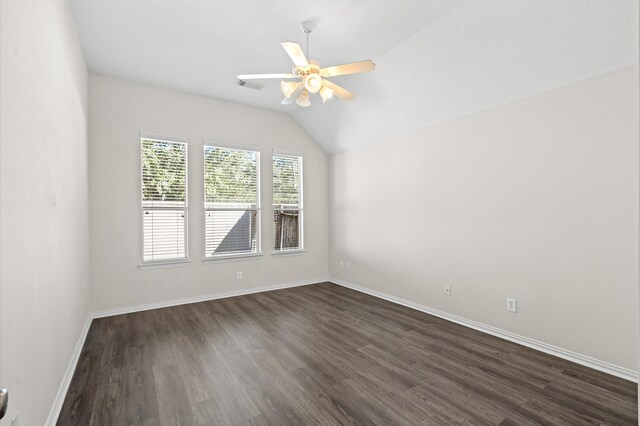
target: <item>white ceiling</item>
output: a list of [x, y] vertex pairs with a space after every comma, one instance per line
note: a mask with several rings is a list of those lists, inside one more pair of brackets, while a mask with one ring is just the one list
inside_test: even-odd
[[[185, 2], [170, 0], [71, 0], [90, 71], [289, 113], [329, 154], [517, 99], [627, 66], [638, 62], [638, 0], [320, 0], [254, 0], [250, 1], [192, 0]], [[310, 19], [317, 23], [311, 36], [310, 55], [326, 66], [366, 59], [377, 62], [376, 72], [358, 75], [337, 77], [332, 80], [357, 94], [349, 103], [335, 99], [323, 105], [318, 96], [312, 95], [312, 107], [304, 109], [294, 105], [280, 106], [279, 80], [264, 81], [265, 89], [258, 91], [236, 86], [236, 74], [245, 73], [289, 72], [292, 65], [279, 43], [283, 41], [305, 41], [298, 23]]]

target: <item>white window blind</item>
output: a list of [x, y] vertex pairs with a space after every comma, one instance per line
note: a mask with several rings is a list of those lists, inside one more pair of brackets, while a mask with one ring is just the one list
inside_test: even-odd
[[141, 138], [141, 160], [143, 235], [143, 263], [152, 263], [158, 261], [186, 260], [188, 255], [187, 240], [187, 149], [186, 142], [147, 137], [144, 133]]
[[256, 253], [260, 253], [260, 215], [259, 192], [259, 152], [255, 150], [204, 145], [205, 222], [205, 257], [209, 258]]
[[302, 182], [302, 155], [273, 152], [273, 210], [274, 232], [274, 251], [283, 251], [303, 248], [303, 223], [302, 219], [303, 211]]

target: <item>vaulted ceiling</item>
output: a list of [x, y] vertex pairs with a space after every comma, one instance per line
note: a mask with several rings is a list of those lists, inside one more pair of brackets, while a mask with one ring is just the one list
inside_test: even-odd
[[[289, 113], [328, 153], [337, 152], [507, 102], [637, 63], [638, 59], [638, 0], [315, 0], [254, 0], [248, 1], [194, 0], [183, 2], [172, 0], [71, 0], [90, 71]], [[264, 80], [265, 87], [259, 91], [237, 86], [237, 74], [290, 72], [291, 62], [279, 44], [283, 41], [305, 42], [299, 23], [312, 19], [317, 26], [311, 34], [310, 55], [326, 66], [370, 58], [378, 65], [374, 72], [331, 79], [357, 95], [349, 102], [334, 99], [324, 105], [318, 96], [312, 96], [311, 108], [280, 104], [279, 80]]]

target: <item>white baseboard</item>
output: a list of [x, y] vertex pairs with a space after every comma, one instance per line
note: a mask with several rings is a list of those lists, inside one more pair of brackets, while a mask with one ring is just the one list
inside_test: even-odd
[[204, 295], [170, 300], [145, 304], [131, 306], [104, 310], [96, 311], [92, 313], [92, 318], [99, 318], [130, 313], [167, 307], [225, 298], [263, 292], [308, 285], [322, 282], [329, 281], [328, 277], [311, 279], [260, 287], [255, 287], [247, 289], [215, 293]]
[[330, 282], [398, 304], [462, 325], [539, 351], [600, 371], [634, 382], [638, 382], [638, 373], [632, 370], [555, 346], [474, 321], [390, 295], [335, 278], [329, 278]]
[[83, 348], [92, 320], [91, 312], [87, 317], [77, 341], [75, 347], [59, 388], [53, 404], [45, 424], [47, 426], [54, 426], [56, 423], [66, 396], [70, 384]]
[[583, 355], [490, 326], [428, 307], [335, 278], [322, 277], [324, 278], [304, 280], [268, 286], [256, 287], [242, 290], [216, 293], [205, 295], [112, 309], [93, 312], [88, 316], [82, 330], [46, 422], [45, 426], [54, 426], [58, 418], [91, 324], [92, 319], [160, 308], [257, 293], [308, 285], [327, 281], [398, 304], [492, 335], [536, 350], [568, 360], [627, 380], [638, 382], [638, 374], [634, 371]]

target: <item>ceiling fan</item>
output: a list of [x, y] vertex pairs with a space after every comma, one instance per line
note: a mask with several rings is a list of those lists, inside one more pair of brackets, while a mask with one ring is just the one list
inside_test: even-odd
[[291, 73], [275, 74], [260, 74], [238, 75], [239, 80], [264, 79], [294, 79], [298, 81], [281, 81], [280, 86], [285, 97], [281, 104], [291, 104], [295, 101], [299, 106], [306, 107], [311, 105], [309, 93], [320, 93], [323, 103], [335, 96], [343, 100], [349, 100], [353, 98], [354, 94], [330, 81], [326, 78], [337, 76], [371, 71], [375, 69], [375, 64], [370, 60], [362, 61], [324, 68], [320, 68], [320, 62], [308, 58], [309, 35], [313, 28], [313, 23], [309, 21], [304, 21], [301, 26], [306, 35], [307, 45], [307, 55], [304, 54], [299, 44], [292, 42], [281, 42], [282, 46], [295, 65]]

